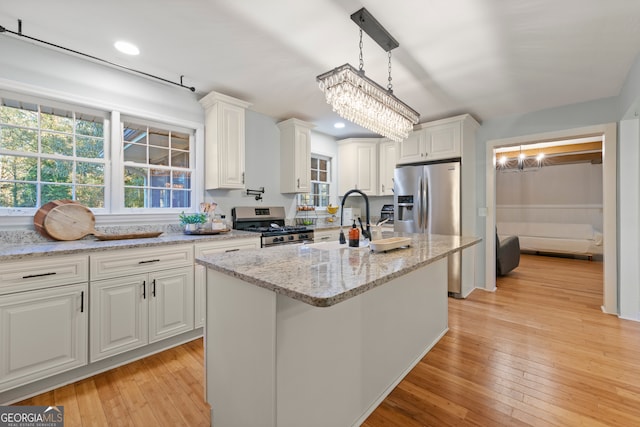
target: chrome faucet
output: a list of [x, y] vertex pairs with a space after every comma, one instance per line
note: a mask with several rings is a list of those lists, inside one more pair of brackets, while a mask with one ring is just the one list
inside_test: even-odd
[[339, 239], [340, 244], [346, 244], [346, 240], [343, 229], [343, 217], [344, 205], [347, 198], [350, 194], [354, 193], [358, 193], [364, 198], [366, 207], [366, 229], [362, 226], [362, 222], [360, 221], [363, 236], [371, 241], [370, 216], [370, 207], [368, 198], [366, 194], [361, 191], [356, 189], [353, 189], [346, 192], [342, 198], [341, 207], [340, 225], [341, 227]]

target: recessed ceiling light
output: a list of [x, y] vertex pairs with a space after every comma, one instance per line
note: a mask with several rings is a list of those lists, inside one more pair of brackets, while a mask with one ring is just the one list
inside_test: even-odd
[[138, 55], [140, 52], [138, 47], [131, 43], [124, 41], [118, 41], [114, 43], [115, 48], [119, 51], [126, 54], [131, 55]]
[[334, 124], [334, 127], [338, 129], [341, 129], [345, 127], [345, 123], [341, 122], [338, 122]]

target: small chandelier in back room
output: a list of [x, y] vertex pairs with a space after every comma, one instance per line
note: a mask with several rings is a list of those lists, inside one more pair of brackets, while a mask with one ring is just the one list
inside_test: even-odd
[[[351, 15], [351, 19], [360, 27], [360, 65], [358, 70], [349, 64], [345, 64], [332, 70], [317, 76], [320, 88], [324, 92], [327, 102], [338, 115], [363, 127], [395, 141], [401, 141], [407, 137], [419, 119], [419, 113], [393, 95], [391, 80], [391, 50], [400, 45], [378, 22], [366, 9], [362, 8]], [[389, 63], [388, 67], [389, 73], [387, 89], [365, 76], [362, 49], [362, 34], [363, 30], [388, 53]]]

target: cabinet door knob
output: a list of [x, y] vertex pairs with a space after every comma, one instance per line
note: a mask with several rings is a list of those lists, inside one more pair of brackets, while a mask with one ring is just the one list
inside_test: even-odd
[[300, 180], [298, 177], [297, 182], [297, 188], [300, 188]]
[[154, 279], [152, 283], [152, 296], [155, 297], [156, 297], [156, 280]]
[[146, 281], [143, 281], [143, 285], [142, 283], [143, 289], [143, 299], [146, 299]]
[[83, 313], [84, 311], [84, 291], [81, 291], [81, 299], [80, 312]]

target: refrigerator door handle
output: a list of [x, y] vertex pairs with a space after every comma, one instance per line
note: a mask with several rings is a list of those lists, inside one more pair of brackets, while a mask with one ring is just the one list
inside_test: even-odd
[[425, 233], [428, 231], [429, 225], [429, 182], [425, 177], [423, 183], [422, 188], [422, 204], [423, 208], [422, 213], [423, 217], [422, 221], [424, 224], [422, 227], [422, 232]]
[[423, 216], [423, 180], [421, 177], [419, 180], [418, 208], [417, 210], [418, 222], [418, 231], [422, 231], [423, 226], [422, 222]]

